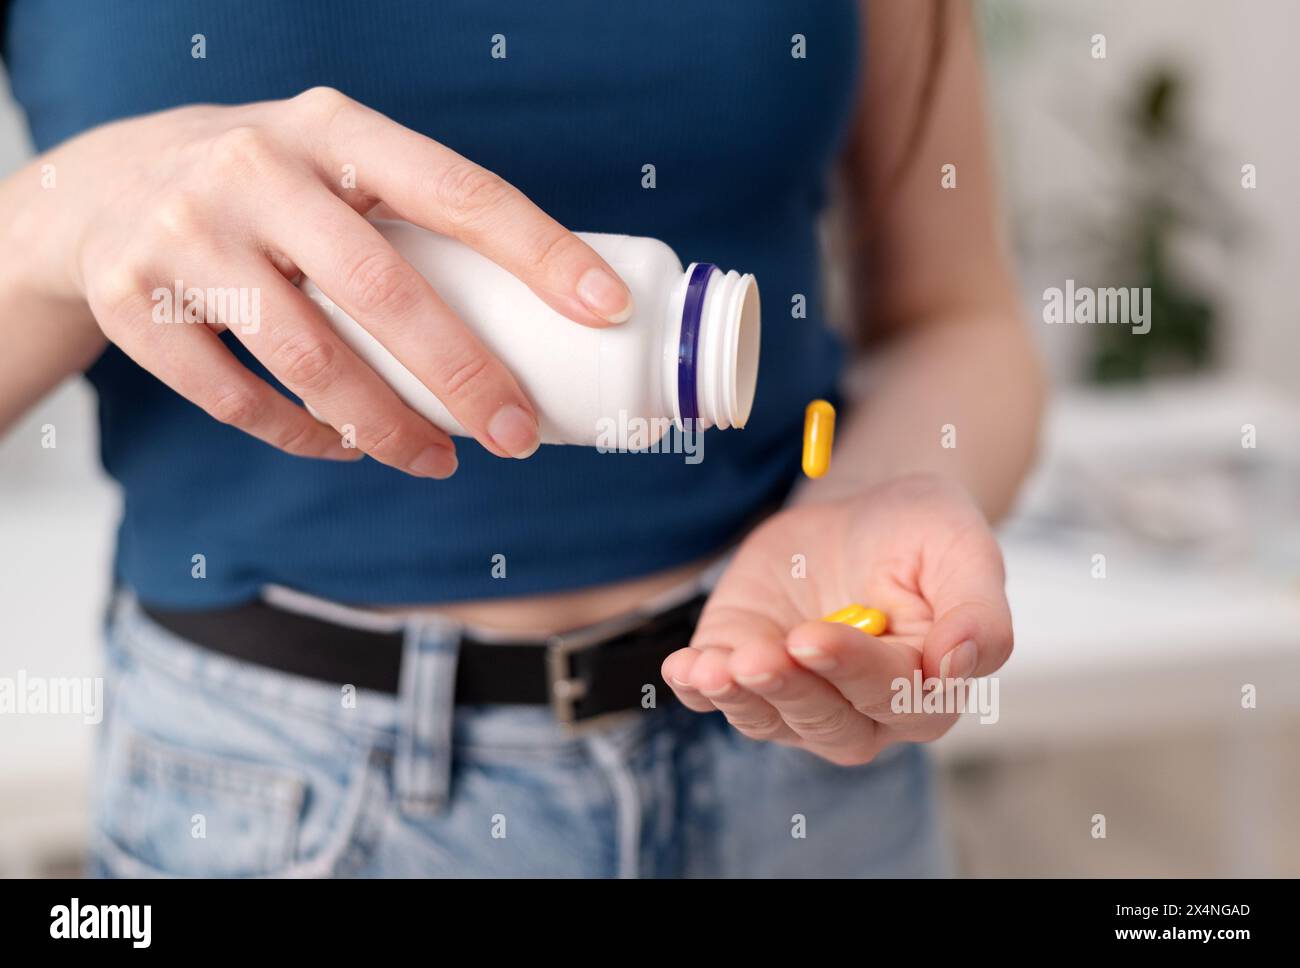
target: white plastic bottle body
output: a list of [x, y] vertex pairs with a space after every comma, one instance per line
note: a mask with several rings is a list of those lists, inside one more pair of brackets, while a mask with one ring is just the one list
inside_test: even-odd
[[[538, 413], [541, 442], [626, 447], [630, 431], [635, 446], [650, 446], [670, 425], [682, 426], [678, 390], [683, 309], [689, 278], [673, 250], [659, 240], [618, 235], [579, 233], [617, 272], [631, 290], [635, 311], [628, 321], [600, 329], [583, 326], [554, 311], [514, 276], [461, 242], [401, 221], [376, 221], [374, 225], [514, 376]], [[433, 392], [310, 280], [303, 281], [302, 290], [319, 305], [340, 337], [395, 390], [404, 403], [450, 434], [467, 433]], [[753, 370], [757, 367], [757, 288], [748, 275], [743, 300], [749, 309]], [[740, 419], [703, 419], [702, 426], [743, 425], [753, 394], [750, 385]], [[704, 382], [721, 387], [727, 379], [714, 364]], [[732, 289], [742, 278], [732, 271]]]

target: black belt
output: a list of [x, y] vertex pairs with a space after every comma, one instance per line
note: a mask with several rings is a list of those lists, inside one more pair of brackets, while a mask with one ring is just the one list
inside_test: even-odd
[[[570, 724], [643, 705], [646, 685], [654, 685], [657, 701], [671, 698], [660, 677], [660, 665], [669, 654], [688, 645], [707, 595], [702, 594], [657, 614], [627, 616], [537, 642], [485, 642], [465, 633], [458, 650], [455, 696], [457, 704], [550, 704], [560, 722]], [[229, 608], [198, 611], [168, 610], [141, 604], [141, 609], [158, 624], [191, 643], [235, 659], [311, 679], [396, 694], [399, 690], [404, 632], [361, 629], [294, 612], [260, 601]]]

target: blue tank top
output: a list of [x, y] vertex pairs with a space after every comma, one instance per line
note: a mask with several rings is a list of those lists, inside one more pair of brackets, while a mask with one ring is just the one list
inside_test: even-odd
[[[798, 475], [804, 405], [834, 392], [843, 350], [823, 320], [815, 226], [851, 111], [859, 67], [855, 0], [798, 4], [782, 0], [720, 0], [692, 4], [645, 0], [440, 0], [203, 0], [11, 0], [5, 18], [4, 59], [38, 151], [111, 120], [195, 102], [234, 103], [290, 97], [313, 85], [330, 85], [502, 175], [570, 229], [648, 236], [667, 242], [685, 263], [703, 261], [757, 275], [763, 302], [762, 355], [755, 406], [747, 429], [706, 433], [703, 461], [688, 464], [681, 453], [607, 454], [579, 447], [545, 446], [526, 462], [497, 459], [471, 440], [458, 440], [460, 471], [446, 482], [412, 478], [369, 459], [348, 465], [292, 458], [215, 421], [110, 346], [86, 374], [98, 393], [103, 463], [125, 492], [115, 566], [119, 578], [149, 603], [179, 607], [219, 606], [249, 599], [270, 582], [340, 601], [367, 604], [425, 603], [536, 594], [628, 579], [698, 559], [733, 542], [763, 509], [782, 499]], [[264, 378], [267, 373], [228, 337], [241, 359]], [[202, 33], [207, 57], [192, 57], [193, 35]], [[804, 35], [806, 57], [792, 57], [795, 34]], [[505, 38], [505, 58], [492, 56], [494, 34]], [[643, 187], [644, 165], [654, 165], [655, 187]], [[206, 578], [192, 575], [197, 554], [204, 555]]]

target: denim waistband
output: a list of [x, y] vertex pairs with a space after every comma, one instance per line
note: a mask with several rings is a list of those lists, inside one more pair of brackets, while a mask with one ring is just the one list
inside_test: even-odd
[[[457, 622], [430, 616], [404, 618], [396, 623], [404, 638], [402, 682], [399, 696], [361, 689], [345, 709], [339, 686], [285, 673], [229, 658], [176, 636], [145, 615], [132, 591], [122, 588], [114, 596], [109, 615], [109, 638], [137, 660], [195, 689], [282, 709], [332, 727], [396, 737], [397, 775], [415, 791], [445, 790], [452, 745], [484, 755], [562, 754], [592, 745], [566, 731], [555, 719], [549, 707], [513, 705], [454, 706], [450, 689], [455, 677], [455, 658], [463, 628]], [[609, 718], [596, 735], [600, 746], [626, 747], [640, 741], [649, 719], [636, 710]]]

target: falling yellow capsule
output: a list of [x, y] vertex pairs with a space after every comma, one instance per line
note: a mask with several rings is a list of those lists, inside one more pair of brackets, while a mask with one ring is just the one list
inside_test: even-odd
[[834, 435], [835, 415], [834, 407], [828, 401], [817, 399], [808, 404], [805, 413], [805, 420], [802, 465], [803, 472], [807, 477], [815, 479], [824, 475], [829, 468]]
[[886, 630], [888, 622], [887, 616], [880, 610], [863, 606], [859, 604], [852, 604], [824, 617], [823, 621], [849, 625], [869, 634], [875, 636], [881, 635]]

